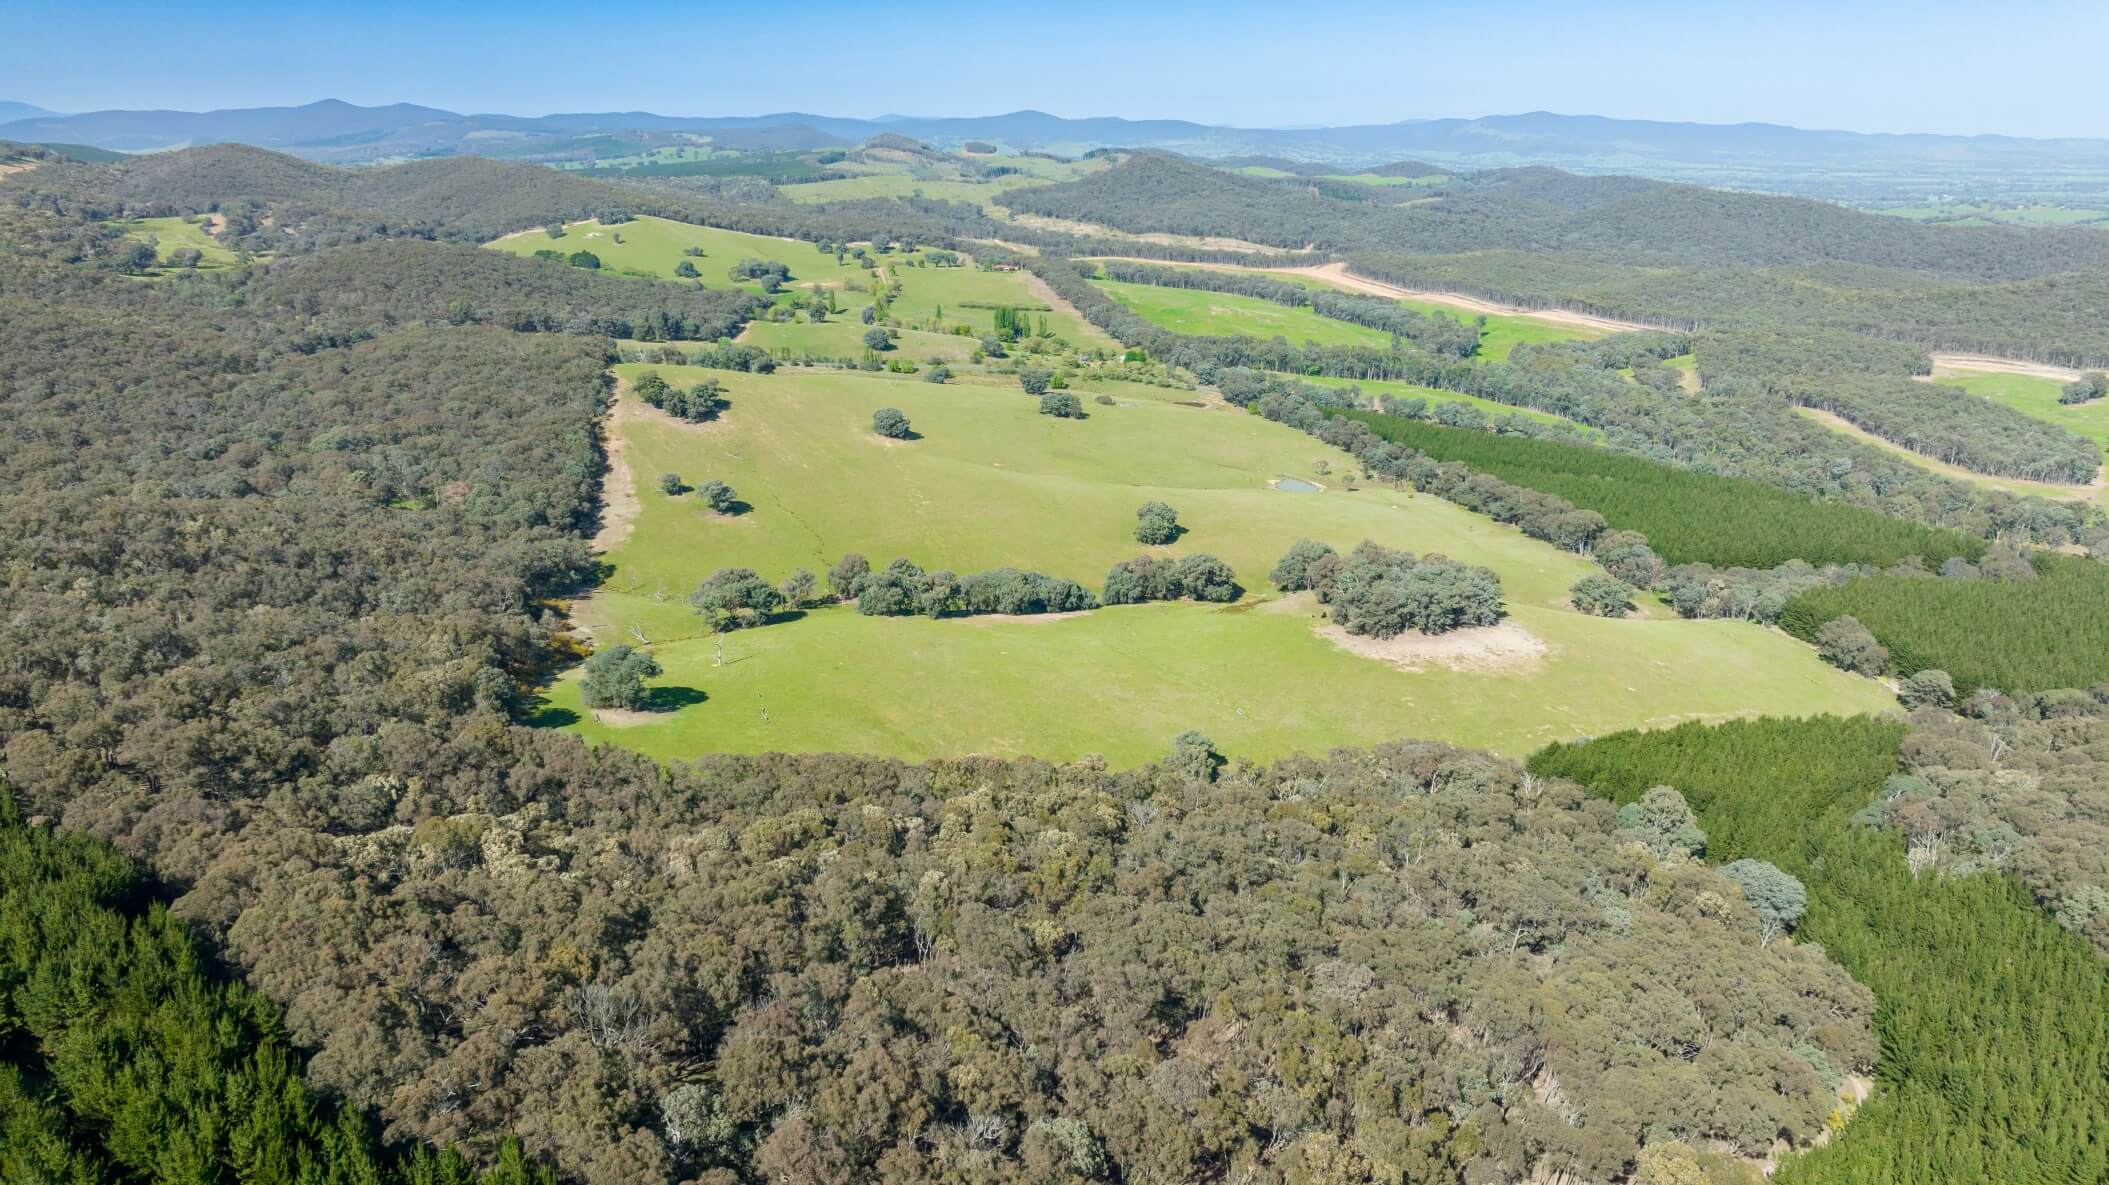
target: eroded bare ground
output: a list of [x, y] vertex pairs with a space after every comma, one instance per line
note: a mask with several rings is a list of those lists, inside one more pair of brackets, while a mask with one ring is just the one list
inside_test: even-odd
[[1010, 222], [1031, 228], [1080, 236], [1109, 238], [1168, 245], [1290, 256], [1313, 254], [1313, 247], [1285, 248], [1222, 236], [1200, 236], [1165, 233], [1136, 233], [1088, 222], [1010, 211]]
[[1963, 373], [2011, 373], [2069, 382], [2079, 377], [2079, 371], [2038, 362], [1974, 354], [1936, 352], [1931, 354], [1934, 378]]
[[603, 443], [608, 465], [603, 487], [601, 525], [591, 543], [595, 550], [605, 554], [628, 540], [640, 508], [634, 477], [628, 459], [628, 448], [623, 428], [635, 415], [635, 400], [629, 397], [626, 383], [619, 383], [610, 411], [603, 424]]

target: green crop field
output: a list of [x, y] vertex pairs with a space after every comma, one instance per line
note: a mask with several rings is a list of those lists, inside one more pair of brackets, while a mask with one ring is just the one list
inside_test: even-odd
[[224, 246], [208, 234], [199, 219], [193, 216], [134, 219], [116, 223], [125, 233], [127, 237], [143, 241], [150, 237], [156, 242], [161, 262], [166, 265], [173, 250], [192, 247], [201, 253], [200, 269], [231, 267], [238, 261], [236, 252]]
[[1390, 333], [1321, 316], [1309, 309], [1286, 306], [1258, 298], [1198, 290], [1101, 280], [1093, 282], [1124, 306], [1154, 324], [1177, 333], [1222, 336], [1244, 335], [1265, 339], [1280, 335], [1296, 345], [1311, 340], [1328, 345], [1357, 345], [1386, 349], [1392, 344]]
[[[624, 468], [639, 504], [630, 536], [610, 553], [611, 575], [574, 615], [603, 645], [647, 639], [666, 672], [656, 683], [677, 709], [630, 716], [585, 711], [570, 673], [550, 688], [543, 719], [662, 757], [772, 749], [866, 749], [909, 757], [986, 750], [1061, 758], [1095, 751], [1126, 764], [1154, 756], [1173, 732], [1199, 726], [1233, 754], [1259, 756], [1412, 734], [1521, 752], [1555, 738], [1744, 712], [1879, 711], [1890, 701], [1880, 685], [1834, 672], [1786, 635], [1745, 623], [1680, 621], [1658, 606], [1623, 622], [1586, 617], [1563, 607], [1568, 587], [1593, 565], [1437, 499], [1379, 488], [1339, 488], [1353, 461], [1298, 432], [1228, 408], [1130, 396], [1132, 384], [1077, 387], [1091, 418], [1057, 422], [1015, 388], [810, 370], [764, 375], [654, 367], [677, 386], [711, 375], [726, 384], [730, 407], [719, 422], [696, 427], [632, 405], [618, 419]], [[718, 566], [749, 566], [775, 581], [801, 566], [821, 575], [845, 551], [970, 571], [1011, 564], [1100, 586], [1108, 566], [1145, 550], [1130, 537], [1135, 507], [1152, 498], [1173, 503], [1189, 533], [1164, 554], [1217, 553], [1255, 596], [1234, 607], [1187, 604], [1125, 607], [1058, 619], [871, 620], [840, 606], [726, 637], [724, 664], [685, 595]], [[1265, 575], [1288, 544], [1305, 535], [1348, 547], [1364, 538], [1487, 564], [1501, 573], [1515, 624], [1546, 649], [1492, 669], [1402, 668], [1347, 652], [1316, 633], [1304, 603], [1271, 600]], [[750, 509], [727, 518], [657, 488], [660, 474], [728, 481]], [[881, 405], [902, 408], [922, 438], [895, 444], [870, 433], [870, 414]], [[1281, 493], [1267, 483], [1288, 474], [1334, 486], [1316, 493]]]

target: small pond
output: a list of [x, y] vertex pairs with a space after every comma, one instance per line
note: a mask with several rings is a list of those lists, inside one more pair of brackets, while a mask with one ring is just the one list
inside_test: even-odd
[[1293, 492], [1317, 492], [1321, 487], [1311, 482], [1293, 477], [1283, 476], [1272, 483], [1273, 487], [1279, 490]]

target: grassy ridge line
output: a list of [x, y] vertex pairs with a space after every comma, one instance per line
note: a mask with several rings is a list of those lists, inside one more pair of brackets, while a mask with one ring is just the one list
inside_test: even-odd
[[2020, 887], [2001, 875], [1915, 880], [1906, 868], [1901, 837], [1855, 826], [1849, 815], [1879, 794], [1905, 729], [1892, 719], [1769, 719], [1614, 736], [1544, 749], [1528, 763], [1535, 774], [1573, 778], [1622, 803], [1653, 785], [1667, 783], [1683, 791], [1709, 834], [1708, 860], [1769, 859], [1807, 882], [1811, 907], [1796, 936], [1818, 943], [1877, 995], [1880, 1089], [1833, 1143], [1784, 1165], [1776, 1179], [1788, 1185], [1916, 1185], [1921, 1182], [2084, 1183], [2109, 1176], [2109, 965], [2043, 915]]
[[1750, 479], [1709, 474], [1595, 448], [1455, 428], [1364, 411], [1345, 411], [1387, 440], [1413, 447], [1440, 461], [1459, 461], [1474, 470], [1559, 497], [1602, 514], [1611, 527], [1642, 532], [1656, 552], [1672, 563], [1706, 562], [1721, 567], [1770, 568], [1797, 558], [1817, 565], [1853, 563], [1887, 565], [1914, 554], [1933, 564], [1950, 555], [1981, 556], [1984, 543], [1956, 532], [1918, 525], [1862, 508], [1818, 501]]
[[2085, 687], [2109, 680], [2109, 568], [2094, 560], [2040, 552], [2032, 558], [2038, 574], [2034, 580], [2008, 581], [1928, 579], [1878, 574], [1802, 593], [1787, 605], [1779, 625], [1809, 641], [1826, 622], [1841, 616], [1854, 616], [1890, 649], [1893, 665], [1904, 675], [1932, 667], [1949, 672], [1960, 692], [1987, 687], [2013, 692]]

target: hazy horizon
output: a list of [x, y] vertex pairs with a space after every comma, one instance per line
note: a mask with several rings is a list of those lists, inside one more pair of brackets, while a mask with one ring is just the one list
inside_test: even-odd
[[[404, 101], [464, 113], [647, 111], [675, 116], [781, 112], [982, 115], [1030, 109], [1072, 118], [1176, 119], [1245, 129], [1339, 126], [1542, 111], [1701, 124], [1757, 123], [1867, 133], [2109, 138], [2109, 115], [2091, 71], [2059, 67], [2068, 48], [2109, 40], [2109, 6], [2058, 0], [2020, 0], [1988, 19], [1981, 4], [1876, 2], [1843, 12], [1806, 0], [1692, 6], [1648, 0], [1605, 12], [1539, 0], [1514, 0], [1494, 18], [1452, 5], [1349, 3], [1313, 8], [1284, 21], [1277, 6], [1178, 0], [1144, 11], [1086, 0], [1046, 13], [1001, 13], [951, 0], [879, 12], [828, 0], [777, 10], [648, 0], [604, 18], [546, 3], [369, 4], [349, 18], [340, 6], [231, 0], [202, 23], [194, 10], [106, 0], [61, 5], [38, 0], [0, 14], [0, 97], [60, 111], [298, 106], [329, 96], [368, 107]], [[81, 51], [124, 68], [83, 71]], [[818, 69], [815, 56], [850, 68]], [[944, 70], [922, 68], [942, 53]]]

